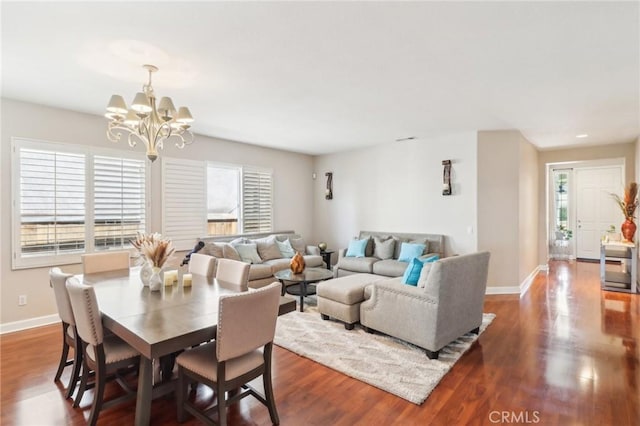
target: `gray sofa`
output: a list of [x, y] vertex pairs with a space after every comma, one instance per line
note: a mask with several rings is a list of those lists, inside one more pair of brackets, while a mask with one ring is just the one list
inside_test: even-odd
[[452, 341], [469, 332], [478, 333], [482, 321], [484, 297], [486, 289], [490, 254], [486, 252], [469, 254], [442, 259], [432, 264], [421, 276], [417, 287], [401, 284], [401, 278], [379, 280], [364, 288], [364, 300], [360, 305], [359, 323], [369, 331], [376, 330], [409, 342], [425, 349], [429, 358], [437, 358], [440, 350]]
[[370, 238], [365, 251], [365, 257], [345, 257], [347, 249], [339, 249], [338, 254], [338, 260], [334, 268], [334, 277], [340, 277], [357, 273], [365, 273], [388, 277], [398, 277], [403, 275], [409, 263], [398, 261], [402, 242], [419, 242], [427, 245], [421, 257], [428, 257], [434, 255], [444, 256], [444, 236], [439, 234], [399, 233], [383, 232], [361, 231], [357, 239]]
[[238, 244], [253, 243], [257, 244], [257, 252], [259, 257], [251, 261], [248, 287], [253, 288], [259, 288], [276, 281], [273, 275], [277, 271], [289, 268], [291, 259], [283, 256], [273, 241], [275, 239], [282, 242], [288, 239], [291, 243], [295, 251], [302, 252], [306, 267], [325, 267], [319, 248], [312, 245], [307, 245], [303, 238], [293, 231], [282, 231], [280, 232], [244, 234], [208, 237], [203, 237], [198, 240], [205, 243], [204, 247], [197, 252], [200, 254], [204, 254], [219, 258], [228, 258], [236, 260], [243, 260], [235, 248]]

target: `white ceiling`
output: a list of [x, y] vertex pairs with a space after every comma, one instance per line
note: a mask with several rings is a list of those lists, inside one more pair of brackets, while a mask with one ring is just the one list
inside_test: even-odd
[[[119, 93], [129, 102], [147, 79], [142, 63], [153, 63], [161, 68], [153, 78], [156, 95], [172, 97], [177, 106], [188, 105], [195, 119], [194, 130], [201, 134], [311, 154], [322, 154], [387, 142], [410, 136], [426, 139], [443, 133], [517, 128], [540, 149], [579, 144], [629, 143], [640, 135], [640, 11], [638, 2], [408, 2], [263, 2], [169, 3], [81, 2], [2, 3], [2, 96], [94, 114], [102, 114], [111, 94]], [[576, 139], [585, 132], [589, 138]]]

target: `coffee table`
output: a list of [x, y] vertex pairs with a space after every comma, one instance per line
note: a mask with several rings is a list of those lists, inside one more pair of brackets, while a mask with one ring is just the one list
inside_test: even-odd
[[[300, 306], [300, 312], [303, 312], [304, 306], [304, 297], [316, 294], [316, 288], [313, 284], [321, 281], [333, 278], [333, 273], [329, 270], [322, 268], [307, 268], [301, 273], [295, 274], [289, 269], [282, 270], [274, 273], [275, 278], [279, 280], [283, 286], [283, 295], [285, 291], [289, 294], [299, 296]], [[294, 283], [289, 285], [285, 282]]]

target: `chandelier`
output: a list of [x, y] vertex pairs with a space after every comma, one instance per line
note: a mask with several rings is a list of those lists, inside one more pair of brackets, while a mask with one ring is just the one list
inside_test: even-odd
[[176, 140], [176, 146], [181, 149], [186, 145], [191, 144], [195, 138], [189, 129], [193, 119], [188, 107], [180, 107], [177, 112], [170, 97], [162, 97], [156, 108], [156, 99], [152, 85], [152, 74], [159, 69], [153, 65], [142, 65], [149, 72], [149, 79], [147, 84], [143, 85], [142, 91], [136, 94], [129, 110], [122, 96], [118, 95], [112, 95], [105, 115], [109, 120], [107, 132], [107, 138], [114, 143], [120, 140], [123, 132], [128, 133], [128, 144], [134, 148], [139, 141], [145, 144], [147, 157], [153, 162], [158, 156], [158, 150], [163, 148], [164, 141], [172, 137]]

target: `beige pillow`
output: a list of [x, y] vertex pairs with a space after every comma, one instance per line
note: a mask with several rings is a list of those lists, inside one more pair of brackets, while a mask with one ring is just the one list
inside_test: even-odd
[[276, 236], [270, 236], [264, 238], [253, 240], [253, 241], [257, 246], [257, 250], [260, 257], [263, 261], [282, 258], [283, 257], [276, 243]]
[[303, 238], [290, 238], [289, 240], [294, 251], [298, 252], [305, 256], [306, 253], [306, 246], [305, 242]]
[[254, 264], [258, 264], [262, 263], [262, 260], [258, 254], [257, 249], [257, 245], [253, 243], [247, 243], [243, 244], [236, 244], [234, 247], [243, 262]]
[[206, 243], [205, 246], [197, 253], [213, 256], [217, 258], [224, 258], [224, 244], [218, 243]]
[[394, 254], [395, 244], [395, 239], [388, 237], [374, 237], [374, 249], [373, 256], [383, 260], [392, 258]]
[[427, 279], [434, 262], [429, 262], [424, 264], [419, 277], [417, 285], [418, 288], [425, 288]]
[[235, 249], [231, 244], [224, 244], [223, 247], [224, 258], [238, 261], [242, 261], [238, 253]]

